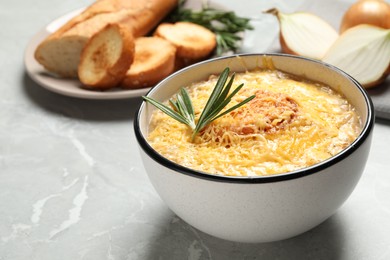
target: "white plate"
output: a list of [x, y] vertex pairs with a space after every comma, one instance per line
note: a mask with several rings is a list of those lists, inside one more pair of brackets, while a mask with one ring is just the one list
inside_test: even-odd
[[[56, 77], [43, 68], [34, 58], [34, 53], [37, 46], [49, 35], [55, 31], [73, 17], [82, 12], [86, 8], [82, 8], [68, 13], [56, 19], [50, 23], [44, 28], [35, 34], [30, 41], [26, 49], [24, 60], [27, 73], [35, 82], [46, 89], [56, 93], [68, 96], [89, 99], [122, 99], [135, 97], [139, 97], [146, 94], [151, 88], [147, 88], [127, 90], [118, 88], [103, 91], [83, 89], [82, 84], [76, 79], [68, 79]], [[201, 6], [195, 1], [191, 0], [186, 3], [187, 7], [196, 9]], [[227, 9], [219, 5], [218, 4], [218, 9]]]

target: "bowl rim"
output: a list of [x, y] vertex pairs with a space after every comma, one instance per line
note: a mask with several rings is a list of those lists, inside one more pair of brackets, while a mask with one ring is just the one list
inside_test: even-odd
[[234, 57], [257, 56], [281, 56], [296, 59], [301, 59], [320, 64], [333, 70], [347, 78], [355, 85], [363, 96], [367, 110], [367, 119], [362, 127], [361, 133], [357, 137], [350, 145], [337, 154], [316, 164], [303, 168], [288, 172], [273, 175], [261, 176], [230, 176], [213, 174], [192, 169], [181, 165], [169, 160], [160, 154], [151, 147], [141, 132], [140, 125], [140, 119], [141, 113], [147, 103], [143, 100], [136, 112], [134, 122], [134, 130], [137, 142], [142, 150], [152, 159], [161, 165], [172, 170], [185, 175], [206, 180], [212, 181], [243, 184], [260, 183], [266, 183], [277, 182], [300, 178], [319, 172], [343, 160], [355, 151], [366, 141], [373, 129], [375, 119], [373, 103], [367, 92], [358, 81], [342, 70], [330, 64], [317, 60], [305, 57], [280, 53], [246, 53], [244, 54], [238, 54], [214, 58], [208, 60], [202, 61], [184, 68], [170, 75], [148, 91], [147, 96], [160, 86], [166, 81], [175, 76], [191, 69], [205, 63], [211, 63], [214, 61], [224, 59], [230, 59]]

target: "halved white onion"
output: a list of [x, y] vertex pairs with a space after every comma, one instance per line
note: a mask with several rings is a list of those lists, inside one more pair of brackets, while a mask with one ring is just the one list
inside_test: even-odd
[[322, 58], [330, 47], [336, 40], [339, 36], [336, 30], [321, 18], [313, 14], [306, 12], [298, 12], [287, 14], [278, 11], [277, 9], [273, 8], [265, 12], [275, 15], [278, 19], [280, 26], [280, 43], [283, 52], [307, 57], [317, 59], [322, 59]]
[[384, 29], [376, 26], [368, 25], [358, 25], [345, 31], [329, 49], [322, 60], [343, 70], [352, 76], [362, 85], [367, 88], [375, 86], [382, 82], [390, 72], [390, 29]]

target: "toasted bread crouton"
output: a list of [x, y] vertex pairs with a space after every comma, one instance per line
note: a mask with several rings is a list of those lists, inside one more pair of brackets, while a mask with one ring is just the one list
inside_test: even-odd
[[158, 37], [141, 37], [136, 39], [135, 44], [135, 54], [134, 61], [120, 85], [124, 88], [132, 88], [130, 89], [138, 88], [151, 87], [173, 72], [175, 68], [175, 56], [176, 50], [175, 46], [168, 41]]
[[177, 56], [180, 58], [190, 59], [192, 60], [201, 59], [205, 58], [210, 55], [216, 46], [216, 38], [214, 33], [208, 29], [202, 26], [193, 23], [187, 22], [177, 22], [173, 24], [169, 23], [163, 23], [159, 25], [155, 31], [155, 35], [163, 38], [169, 41], [174, 44], [177, 48]]
[[116, 86], [124, 77], [134, 59], [134, 54], [135, 46], [134, 39], [131, 32], [127, 27], [124, 27], [118, 24], [109, 24], [89, 39], [82, 52], [80, 62], [78, 68], [78, 75], [81, 82], [86, 86], [96, 89], [108, 89]]

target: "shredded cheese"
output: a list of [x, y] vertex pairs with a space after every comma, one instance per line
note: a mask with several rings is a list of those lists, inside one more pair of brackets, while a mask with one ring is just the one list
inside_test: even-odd
[[[166, 115], [159, 110], [154, 111], [151, 119], [148, 140], [154, 149], [170, 160], [189, 168], [213, 174], [236, 176], [256, 176], [278, 174], [306, 167], [327, 159], [343, 150], [356, 138], [361, 128], [360, 119], [355, 110], [344, 97], [329, 87], [319, 83], [312, 82], [275, 70], [258, 70], [242, 73], [237, 73], [235, 79], [235, 86], [244, 83], [244, 87], [233, 99], [229, 106], [236, 104], [251, 95], [256, 94], [255, 98], [245, 105], [216, 120], [202, 130], [192, 143], [191, 138], [191, 129]], [[199, 116], [217, 80], [217, 76], [213, 75], [208, 80], [192, 84], [187, 89], [193, 102], [196, 116]]]

